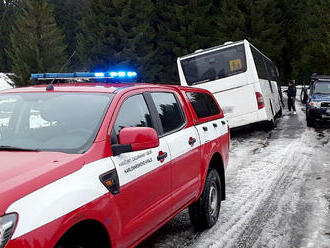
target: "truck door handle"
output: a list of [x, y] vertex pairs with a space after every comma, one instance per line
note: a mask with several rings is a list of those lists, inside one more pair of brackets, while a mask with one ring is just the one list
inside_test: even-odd
[[219, 126], [215, 123], [213, 123], [213, 127], [216, 128]]
[[204, 132], [205, 131], [208, 131], [208, 128], [207, 127], [203, 127]]
[[188, 142], [190, 146], [193, 146], [196, 141], [196, 139], [191, 137], [190, 137]]
[[165, 152], [160, 151], [158, 157], [157, 155], [157, 160], [161, 162], [164, 162], [165, 158], [167, 157], [167, 153]]

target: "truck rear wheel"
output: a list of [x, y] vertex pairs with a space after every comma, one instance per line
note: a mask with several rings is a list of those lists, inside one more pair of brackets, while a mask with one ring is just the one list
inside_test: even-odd
[[203, 230], [211, 227], [217, 222], [221, 205], [221, 198], [222, 200], [221, 193], [222, 195], [221, 188], [221, 183], [220, 178], [218, 173], [215, 169], [211, 168], [208, 173], [202, 194], [197, 202], [193, 203], [189, 208], [189, 213], [191, 221], [194, 227], [199, 230]]

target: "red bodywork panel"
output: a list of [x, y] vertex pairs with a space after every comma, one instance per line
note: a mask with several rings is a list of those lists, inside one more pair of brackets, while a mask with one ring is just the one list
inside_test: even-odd
[[[105, 116], [98, 133], [91, 148], [85, 154], [68, 154], [57, 152], [10, 152], [0, 151], [0, 216], [8, 214], [7, 209], [13, 204], [35, 192], [41, 191], [63, 178], [78, 174], [85, 169], [88, 173], [88, 165], [94, 162], [103, 161], [99, 167], [114, 168], [119, 174], [119, 169], [131, 160], [137, 160], [150, 154], [154, 154], [151, 160], [145, 159], [142, 164], [133, 164], [137, 168], [152, 161], [146, 168], [156, 167], [128, 182], [121, 184], [120, 193], [116, 195], [109, 193], [101, 183], [96, 186], [101, 193], [91, 201], [30, 231], [21, 231], [22, 235], [11, 239], [5, 248], [36, 248], [53, 247], [68, 230], [76, 224], [85, 220], [93, 220], [101, 223], [108, 233], [111, 240], [112, 247], [130, 247], [136, 245], [201, 196], [210, 161], [216, 153], [221, 157], [225, 169], [228, 162], [229, 146], [230, 140], [229, 129], [221, 135], [202, 143], [202, 138], [198, 133], [197, 125], [224, 119], [222, 109], [218, 115], [206, 118], [198, 118], [185, 92], [197, 92], [210, 94], [207, 90], [172, 85], [126, 84], [74, 84], [54, 85], [54, 92], [66, 92], [101, 93], [114, 94], [112, 102]], [[185, 118], [185, 124], [178, 132], [182, 133], [183, 144], [190, 144], [185, 148], [187, 152], [178, 155], [174, 155], [176, 151], [170, 149], [181, 149], [180, 145], [175, 143], [175, 133], [164, 137], [159, 137], [154, 129], [142, 127], [143, 135], [139, 132], [139, 128], [124, 128], [119, 137], [119, 144], [131, 144], [132, 151], [140, 151], [139, 156], [131, 158], [126, 158], [118, 165], [114, 162], [110, 141], [111, 131], [121, 105], [127, 97], [146, 92], [169, 92], [174, 94], [181, 105]], [[49, 93], [44, 85], [14, 89], [1, 92], [0, 94], [7, 94], [37, 92]], [[154, 153], [142, 153], [144, 149], [155, 149]], [[17, 213], [19, 217], [18, 224], [22, 225], [20, 217], [21, 213]]]
[[119, 136], [119, 144], [131, 144], [132, 150], [137, 151], [144, 150], [160, 146], [159, 145], [159, 140], [158, 136], [156, 132], [153, 128], [137, 127], [133, 127], [135, 128], [123, 128], [120, 133]]

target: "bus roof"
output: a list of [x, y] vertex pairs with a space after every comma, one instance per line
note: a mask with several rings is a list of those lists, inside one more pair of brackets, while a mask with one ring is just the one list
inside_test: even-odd
[[270, 61], [273, 61], [268, 57], [252, 44], [247, 40], [245, 39], [243, 40], [232, 42], [225, 42], [224, 44], [212, 47], [206, 49], [202, 49], [198, 50], [193, 53], [188, 54], [181, 57], [178, 57], [178, 60], [186, 59], [198, 55], [209, 52], [210, 51], [223, 49], [224, 48], [233, 46], [242, 44], [245, 42], [252, 46], [254, 48], [259, 52], [267, 59]]
[[225, 44], [220, 45], [205, 49], [201, 49], [194, 52], [195, 53], [188, 54], [178, 58], [179, 60], [184, 59], [195, 56], [196, 55], [202, 54], [206, 52], [208, 52], [214, 50], [222, 49], [223, 48], [232, 46], [237, 45], [244, 43], [244, 41], [249, 42], [246, 40], [240, 40], [242, 41], [228, 42], [223, 43]]

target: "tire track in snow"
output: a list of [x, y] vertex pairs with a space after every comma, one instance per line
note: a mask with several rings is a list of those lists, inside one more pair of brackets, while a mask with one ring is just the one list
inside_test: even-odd
[[[279, 174], [277, 178], [270, 187], [266, 190], [265, 195], [261, 195], [261, 200], [258, 205], [254, 211], [253, 215], [244, 231], [240, 234], [236, 244], [233, 246], [242, 248], [249, 247], [253, 247], [254, 243], [258, 240], [263, 229], [266, 223], [273, 217], [278, 214], [278, 204], [282, 196], [286, 197], [288, 194], [292, 193], [291, 187], [293, 182], [295, 182], [295, 178], [301, 177], [304, 172], [303, 166], [310, 165], [310, 158], [306, 157], [297, 164], [292, 165], [290, 160], [288, 160], [284, 167], [289, 167], [289, 170], [282, 170], [282, 173]], [[281, 232], [278, 229], [277, 232]]]
[[271, 132], [271, 137], [266, 133], [254, 131], [233, 139], [230, 157], [230, 163], [226, 172], [227, 200], [223, 202], [218, 223], [213, 228], [202, 233], [195, 232], [190, 225], [188, 214], [185, 210], [167, 224], [140, 247], [195, 247], [199, 248], [210, 247], [214, 248], [227, 247], [289, 247], [295, 235], [291, 229], [290, 218], [295, 218], [293, 214], [299, 206], [301, 184], [304, 183], [304, 173], [310, 169], [310, 159], [312, 152], [309, 146], [311, 139], [316, 135], [314, 130], [306, 129], [303, 114], [300, 110], [299, 116], [284, 116], [280, 123], [279, 128]]
[[[277, 202], [281, 196], [287, 194], [286, 192], [290, 185], [293, 178], [298, 176], [297, 174], [302, 173], [301, 165], [309, 163], [306, 155], [304, 161], [300, 161], [300, 167], [296, 164], [291, 164], [297, 154], [294, 148], [301, 144], [298, 142], [294, 142], [284, 150], [284, 154], [289, 154], [288, 158], [284, 158], [280, 155], [280, 159], [273, 158], [271, 166], [267, 165], [267, 160], [263, 160], [256, 164], [252, 165], [254, 161], [248, 161], [247, 166], [257, 175], [250, 174], [252, 182], [254, 176], [258, 179], [249, 185], [239, 180], [227, 188], [234, 186], [225, 202], [226, 206], [221, 213], [220, 218], [228, 217], [218, 223], [210, 232], [206, 232], [205, 242], [197, 247], [251, 247], [258, 237], [264, 223], [275, 213], [277, 206]], [[239, 174], [247, 174], [245, 170], [241, 170], [241, 173], [237, 173], [233, 180], [237, 180], [240, 176]], [[239, 185], [243, 188], [237, 192], [235, 190]], [[265, 180], [260, 179], [260, 175], [266, 176]], [[250, 194], [246, 194], [246, 190], [251, 190]], [[261, 156], [266, 155], [263, 151]]]
[[[228, 196], [221, 211], [220, 218], [222, 218], [215, 227], [201, 235], [197, 247], [253, 247], [253, 245], [258, 239], [263, 228], [269, 219], [274, 217], [277, 214], [278, 204], [282, 197], [292, 193], [290, 191], [292, 183], [300, 183], [296, 179], [303, 176], [302, 175], [310, 163], [309, 148], [307, 145], [303, 132], [299, 139], [283, 140], [270, 140], [270, 146], [260, 150], [260, 153], [248, 160], [243, 165], [238, 171], [230, 172], [230, 167], [227, 175], [228, 183]], [[246, 182], [241, 175], [250, 175], [251, 179], [253, 183]], [[279, 150], [275, 154], [273, 150], [275, 148]], [[261, 177], [266, 176], [266, 181]], [[283, 229], [276, 232], [283, 232]], [[252, 191], [250, 193], [246, 192], [248, 190]], [[285, 205], [287, 201], [283, 201]], [[235, 177], [230, 176], [235, 175]]]

